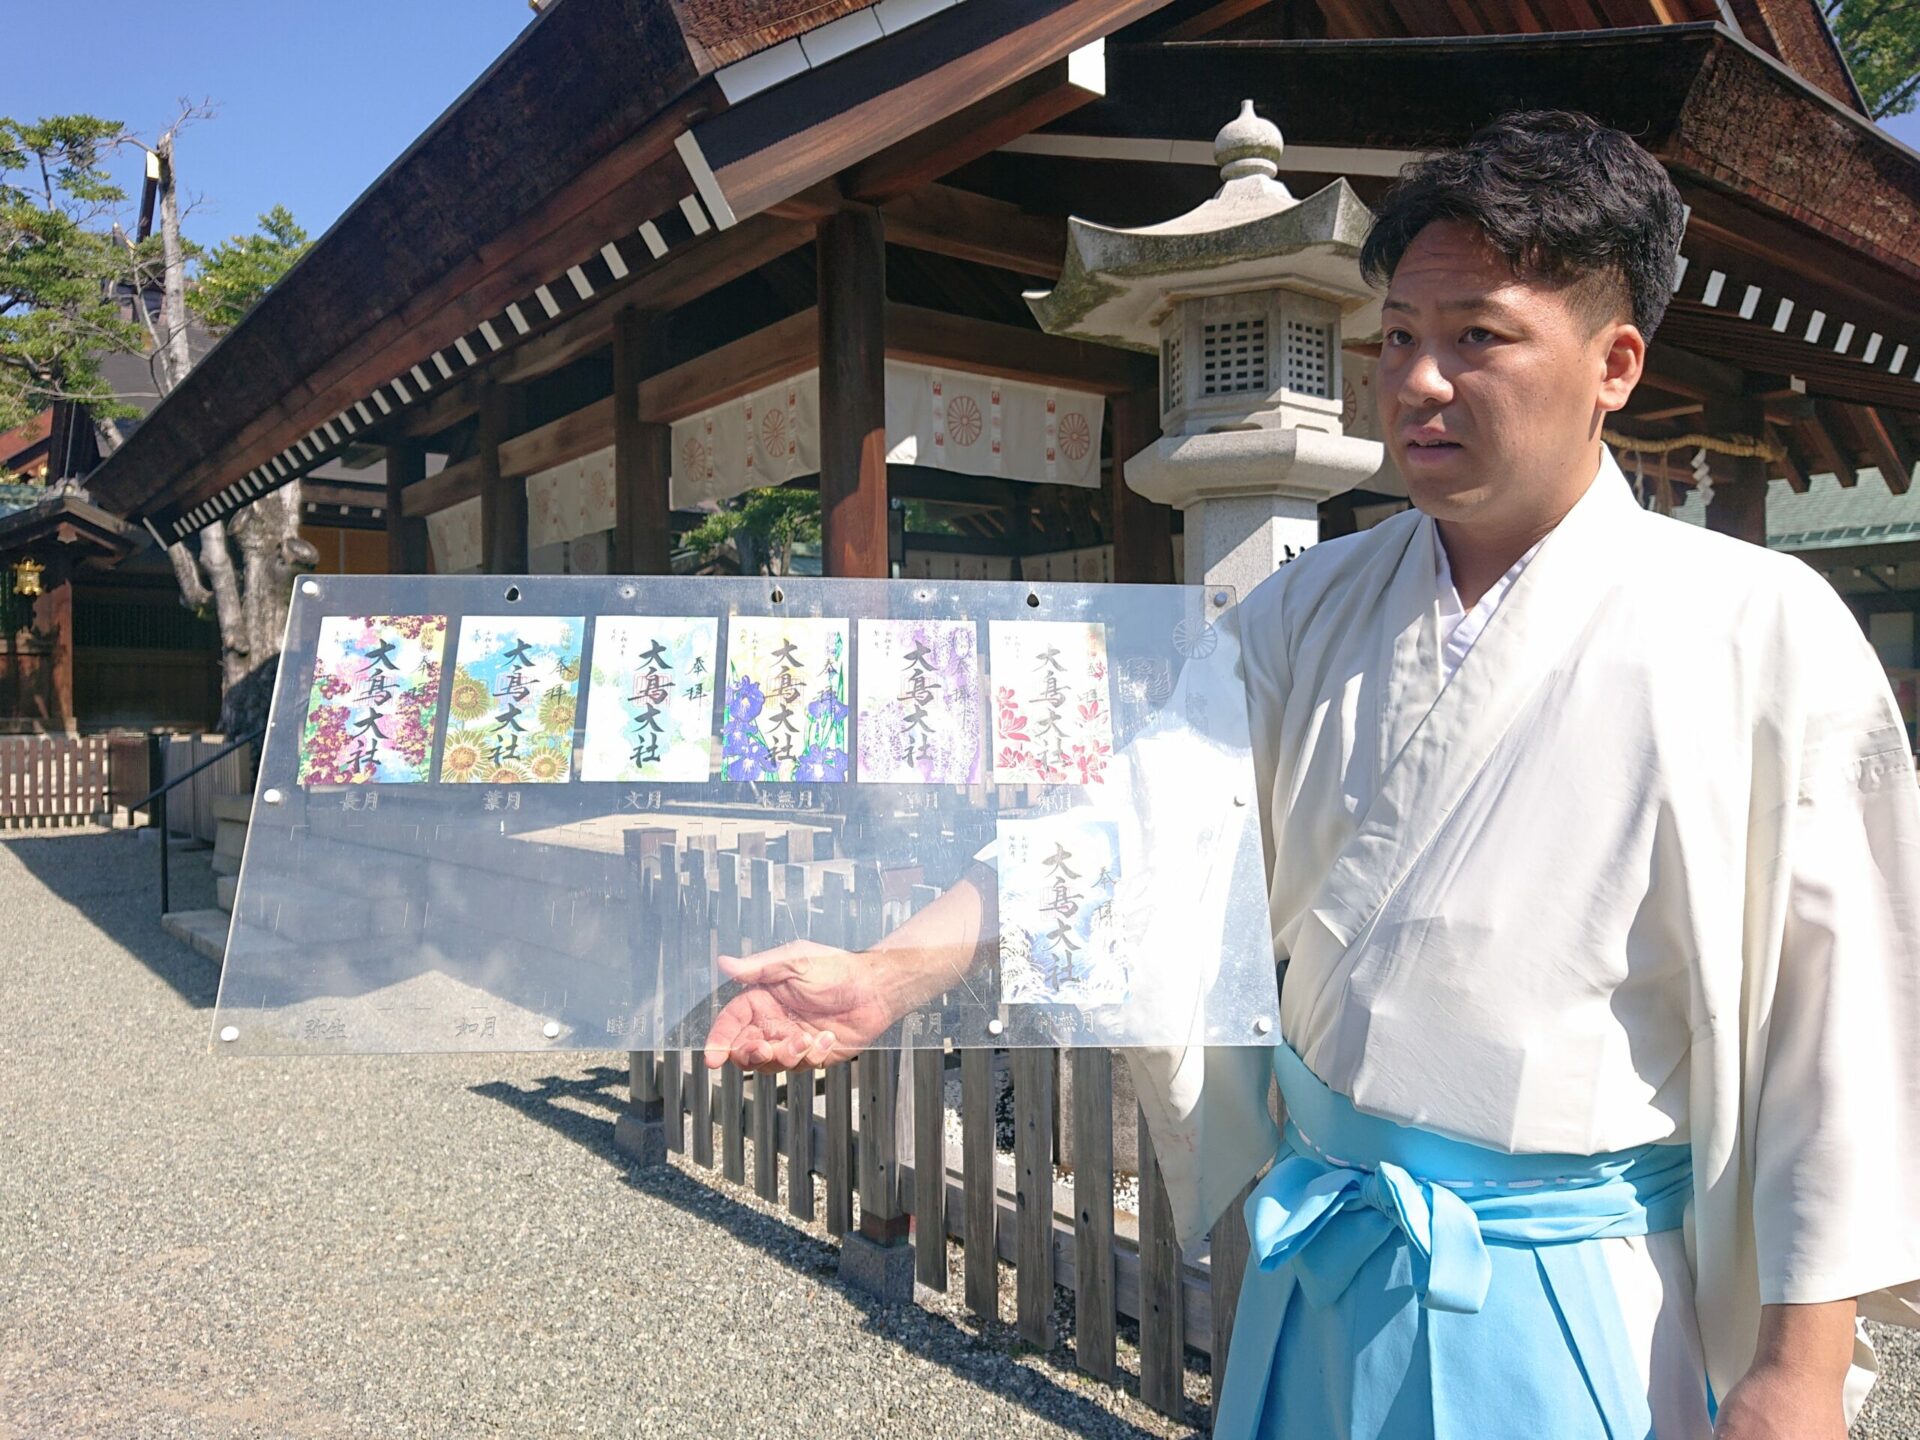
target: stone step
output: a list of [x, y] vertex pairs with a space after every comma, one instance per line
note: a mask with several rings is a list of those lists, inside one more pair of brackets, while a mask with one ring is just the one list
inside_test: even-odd
[[216, 894], [218, 907], [229, 915], [233, 912], [237, 891], [238, 875], [223, 875], [216, 876]]
[[252, 796], [240, 794], [221, 794], [215, 796], [212, 803], [212, 810], [216, 819], [223, 821], [237, 821], [244, 827], [250, 816], [252, 805]]
[[162, 918], [163, 928], [171, 935], [192, 947], [197, 953], [218, 963], [224, 961], [230, 916], [222, 909], [199, 909], [166, 913]]
[[223, 854], [217, 848], [210, 857], [211, 869], [216, 876], [230, 876], [237, 877], [240, 871], [241, 857], [239, 853]]

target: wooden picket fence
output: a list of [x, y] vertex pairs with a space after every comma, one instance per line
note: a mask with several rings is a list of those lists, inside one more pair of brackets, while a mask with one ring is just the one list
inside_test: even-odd
[[[747, 1076], [731, 1065], [710, 1073], [698, 1052], [631, 1052], [631, 1105], [637, 1119], [663, 1123], [667, 1149], [711, 1170], [717, 1164], [725, 1179], [781, 1204], [796, 1218], [814, 1220], [818, 1179], [829, 1234], [912, 1246], [917, 1281], [937, 1291], [948, 1289], [948, 1237], [962, 1242], [964, 1303], [981, 1318], [1001, 1319], [999, 1263], [1015, 1265], [1015, 1326], [1029, 1344], [1051, 1348], [1056, 1285], [1073, 1294], [1075, 1364], [1093, 1378], [1119, 1385], [1116, 1332], [1123, 1318], [1138, 1324], [1139, 1392], [1145, 1403], [1178, 1419], [1184, 1412], [1186, 1351], [1208, 1355], [1214, 1376], [1222, 1374], [1248, 1241], [1237, 1205], [1215, 1226], [1210, 1255], [1184, 1263], [1143, 1116], [1139, 1121], [1140, 1188], [1137, 1216], [1114, 1206], [1112, 1052], [1095, 1048], [1070, 1051], [1073, 1181], [1055, 1185], [1056, 1051], [1029, 1048], [1009, 1051], [1015, 1132], [1011, 1167], [995, 1152], [995, 1053], [978, 1048], [959, 1051], [962, 1136], [957, 1157], [949, 1153], [944, 1098], [950, 1056], [937, 1048], [873, 1052], [818, 1072]], [[693, 847], [677, 850], [664, 833], [628, 832], [626, 850], [639, 871], [636, 961], [668, 987], [720, 953], [751, 953], [796, 937], [854, 950], [870, 944], [940, 892], [919, 884], [905, 903], [885, 901], [877, 864], [819, 868]], [[911, 1094], [904, 1127], [897, 1122], [902, 1082]]]
[[114, 806], [139, 795], [146, 787], [148, 745], [144, 736], [39, 734], [0, 736], [0, 829], [40, 829], [86, 825], [110, 815]]

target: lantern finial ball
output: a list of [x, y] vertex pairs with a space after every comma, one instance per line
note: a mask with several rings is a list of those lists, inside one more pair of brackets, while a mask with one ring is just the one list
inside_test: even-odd
[[1277, 176], [1284, 147], [1283, 137], [1276, 124], [1256, 115], [1252, 99], [1243, 100], [1239, 115], [1222, 128], [1215, 140], [1215, 160], [1222, 168], [1222, 179], [1230, 181], [1256, 175], [1272, 178]]

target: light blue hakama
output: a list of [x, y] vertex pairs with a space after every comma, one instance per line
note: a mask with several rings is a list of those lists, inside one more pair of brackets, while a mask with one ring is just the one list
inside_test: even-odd
[[1494, 1440], [1551, 1435], [1557, 1440], [1648, 1440], [1653, 1431], [1646, 1386], [1628, 1341], [1601, 1240], [1678, 1229], [1691, 1191], [1690, 1150], [1685, 1145], [1654, 1145], [1598, 1156], [1509, 1155], [1362, 1114], [1282, 1045], [1273, 1056], [1289, 1119], [1278, 1159], [1245, 1206], [1252, 1244], [1215, 1431], [1220, 1440], [1278, 1440]]

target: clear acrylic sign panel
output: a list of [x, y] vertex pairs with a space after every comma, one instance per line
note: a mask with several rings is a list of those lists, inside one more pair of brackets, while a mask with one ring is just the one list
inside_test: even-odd
[[315, 577], [298, 585], [262, 760], [215, 1022], [218, 1048], [242, 1054], [698, 1048], [746, 1015], [768, 1039], [833, 1035], [862, 1046], [1274, 1044], [1277, 1000], [1236, 620], [1229, 591], [1197, 587], [763, 578]]

